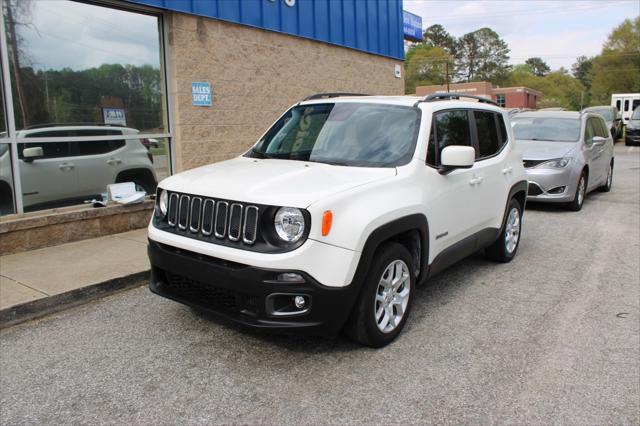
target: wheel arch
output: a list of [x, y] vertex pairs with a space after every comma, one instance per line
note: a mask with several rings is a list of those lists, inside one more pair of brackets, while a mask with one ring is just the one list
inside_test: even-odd
[[153, 186], [154, 190], [157, 185], [157, 182], [155, 176], [152, 171], [146, 168], [133, 168], [129, 169], [123, 170], [117, 174], [115, 182], [117, 183], [124, 182], [132, 180], [136, 178], [141, 178], [148, 182], [149, 184]]

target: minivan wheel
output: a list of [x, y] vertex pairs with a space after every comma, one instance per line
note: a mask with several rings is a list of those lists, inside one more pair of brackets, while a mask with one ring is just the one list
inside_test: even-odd
[[415, 278], [412, 257], [408, 250], [403, 246], [397, 243], [386, 243], [375, 255], [372, 267], [366, 278], [346, 329], [347, 334], [355, 341], [371, 347], [382, 347], [388, 344], [398, 336], [405, 324], [410, 311], [415, 283]]
[[583, 171], [579, 178], [578, 183], [574, 197], [573, 201], [567, 204], [567, 208], [572, 211], [580, 211], [583, 205], [586, 195], [587, 181], [587, 177], [584, 171]]
[[608, 171], [607, 178], [605, 184], [598, 188], [600, 192], [608, 192], [610, 191], [612, 187], [613, 169], [613, 160], [608, 167]]
[[522, 224], [522, 209], [518, 200], [514, 198], [510, 202], [508, 206], [506, 219], [498, 237], [494, 243], [485, 249], [485, 255], [492, 260], [505, 263], [510, 261], [514, 258], [518, 248], [520, 240]]

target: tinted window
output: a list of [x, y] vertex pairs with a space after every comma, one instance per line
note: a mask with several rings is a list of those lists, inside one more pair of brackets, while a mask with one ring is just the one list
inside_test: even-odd
[[594, 136], [598, 135], [597, 134], [598, 125], [596, 119], [590, 118], [592, 119], [588, 119], [585, 130], [585, 142], [591, 142]]
[[411, 107], [378, 104], [358, 103], [329, 103], [297, 106], [288, 111], [267, 133], [263, 139], [258, 142], [249, 155], [257, 157], [306, 161], [355, 166], [376, 167], [390, 167], [405, 164], [413, 157], [420, 120], [419, 110]]
[[500, 144], [497, 127], [496, 125], [495, 114], [491, 112], [477, 111], [473, 112], [476, 124], [479, 152], [479, 157], [482, 158], [494, 155], [500, 150]]
[[602, 116], [608, 121], [612, 121], [614, 118], [613, 113], [611, 108], [605, 108], [607, 109], [602, 108], [604, 109], [598, 109], [588, 110], [591, 112], [598, 114]]
[[33, 143], [27, 143], [19, 144], [18, 152], [19, 154], [19, 158], [22, 159], [23, 155], [22, 153], [25, 148], [40, 147], [43, 149], [43, 158], [52, 158], [69, 157], [70, 153], [70, 143], [66, 142], [62, 142], [40, 143], [35, 142]]
[[629, 111], [629, 100], [625, 100], [624, 103], [624, 109], [625, 111]]
[[508, 135], [506, 127], [503, 116], [500, 114], [496, 114], [496, 118], [498, 122], [499, 129], [501, 136], [501, 141], [502, 145], [506, 144], [508, 140]]
[[87, 155], [94, 155], [106, 153], [112, 151], [121, 147], [125, 145], [125, 140], [114, 140], [110, 141], [87, 141], [77, 142], [76, 155], [80, 156]]
[[440, 153], [445, 146], [456, 145], [472, 146], [470, 135], [468, 112], [464, 110], [452, 110], [438, 113], [434, 115], [434, 123], [428, 149], [427, 159], [427, 163], [436, 166], [439, 164]]
[[621, 102], [622, 101], [618, 100], [616, 102], [616, 108], [619, 110], [617, 111], [621, 111]]
[[635, 120], [640, 120], [640, 108], [636, 108], [631, 118]]
[[633, 100], [632, 104], [632, 108], [630, 109], [635, 110], [640, 104], [640, 100]]

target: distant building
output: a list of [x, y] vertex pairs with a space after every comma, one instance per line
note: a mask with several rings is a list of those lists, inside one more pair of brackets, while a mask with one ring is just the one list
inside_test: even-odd
[[[537, 109], [537, 104], [542, 96], [542, 92], [525, 87], [508, 87], [504, 88], [498, 87], [493, 87], [490, 82], [473, 82], [471, 83], [457, 83], [449, 85], [449, 92], [479, 96], [494, 100], [501, 106], [507, 108], [520, 108]], [[431, 85], [429, 86], [420, 86], [416, 87], [416, 95], [423, 96], [440, 92], [447, 92], [447, 85]]]

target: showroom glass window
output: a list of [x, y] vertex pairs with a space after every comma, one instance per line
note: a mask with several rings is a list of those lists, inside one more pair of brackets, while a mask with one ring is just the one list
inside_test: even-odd
[[[104, 5], [66, 0], [3, 0], [3, 14], [12, 97], [7, 103], [12, 105], [15, 123], [20, 175], [24, 194], [38, 193], [30, 200], [27, 194], [22, 199], [25, 211], [80, 203], [106, 192], [106, 185], [120, 181], [134, 181], [148, 191], [155, 187], [155, 183], [169, 174], [169, 134], [163, 68], [161, 16], [135, 11], [118, 9]], [[51, 164], [54, 160], [45, 154], [53, 151], [43, 146], [49, 143], [65, 146], [66, 156], [60, 157], [61, 164]], [[24, 149], [42, 147], [43, 158], [38, 157], [39, 150], [30, 150], [25, 163]], [[137, 172], [123, 173], [123, 164], [133, 165]], [[50, 182], [41, 184], [38, 176], [50, 175]], [[49, 141], [53, 137], [68, 137], [69, 141]], [[57, 181], [66, 188], [52, 188], [51, 181]], [[65, 172], [64, 176], [51, 176], [59, 170]]]

